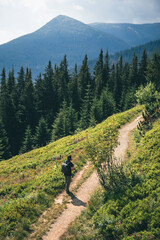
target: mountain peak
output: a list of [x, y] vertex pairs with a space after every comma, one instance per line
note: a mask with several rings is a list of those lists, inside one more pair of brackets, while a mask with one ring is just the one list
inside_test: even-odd
[[58, 21], [62, 21], [75, 20], [76, 22], [76, 20], [68, 16], [64, 15], [58, 15], [58, 16], [52, 19], [51, 21], [58, 20]]
[[74, 30], [75, 31], [79, 31], [79, 29], [88, 28], [92, 28], [82, 22], [79, 21], [73, 18], [63, 15], [58, 15], [58, 16], [54, 18], [41, 28], [36, 32], [46, 34], [53, 32], [69, 32]]

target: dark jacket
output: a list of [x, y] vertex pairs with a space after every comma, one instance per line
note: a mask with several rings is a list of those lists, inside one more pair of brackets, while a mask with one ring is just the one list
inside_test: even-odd
[[74, 165], [71, 161], [70, 163], [70, 160], [67, 159], [65, 162], [68, 166], [68, 170], [69, 170], [68, 174], [64, 174], [67, 176], [71, 176], [71, 168], [75, 166]]

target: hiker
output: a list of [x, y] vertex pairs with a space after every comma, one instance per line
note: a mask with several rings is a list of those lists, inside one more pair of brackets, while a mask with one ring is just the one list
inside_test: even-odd
[[62, 172], [64, 173], [65, 179], [65, 188], [67, 193], [70, 193], [69, 188], [71, 181], [71, 173], [74, 168], [74, 165], [71, 161], [71, 156], [70, 154], [67, 158], [67, 160], [63, 163], [62, 164]]

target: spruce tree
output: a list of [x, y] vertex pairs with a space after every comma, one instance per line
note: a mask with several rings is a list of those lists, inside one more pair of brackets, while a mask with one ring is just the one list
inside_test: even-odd
[[85, 129], [89, 127], [90, 123], [90, 114], [93, 97], [92, 94], [91, 87], [89, 84], [87, 87], [85, 96], [83, 100], [82, 107], [80, 115], [81, 115], [80, 122], [80, 127], [81, 129]]
[[39, 121], [38, 125], [37, 125], [34, 137], [34, 147], [36, 148], [44, 146], [48, 143], [49, 143], [50, 139], [50, 132], [48, 128], [47, 124], [43, 117], [39, 120]]
[[44, 100], [45, 98], [44, 91], [43, 80], [41, 74], [39, 74], [35, 80], [34, 93], [35, 106], [36, 114], [36, 122], [40, 120], [39, 119], [45, 114], [44, 104]]
[[42, 93], [43, 99], [43, 111], [45, 116], [47, 120], [51, 125], [51, 123], [53, 120], [55, 109], [54, 111], [56, 99], [55, 96], [55, 89], [53, 89], [53, 74], [54, 76], [52, 65], [50, 60], [45, 70], [45, 72], [43, 80], [43, 86], [41, 90], [44, 92]]
[[1, 119], [4, 125], [4, 127], [8, 137], [10, 148], [11, 146], [11, 151], [13, 155], [17, 153], [17, 139], [15, 139], [16, 131], [17, 127], [16, 116], [16, 111], [15, 107], [14, 100], [12, 93], [9, 93], [9, 89], [8, 89], [6, 80], [5, 69], [3, 69], [2, 72], [0, 95], [0, 109]]
[[148, 84], [151, 80], [152, 84], [153, 82], [155, 86], [158, 91], [160, 91], [160, 55], [156, 53], [155, 53], [151, 59], [151, 60], [148, 64], [147, 68], [146, 77]]
[[116, 65], [116, 73], [114, 89], [114, 97], [116, 101], [116, 106], [118, 110], [122, 110], [120, 108], [120, 103], [122, 92], [122, 68], [123, 70], [122, 61], [122, 57], [121, 55], [120, 59]]
[[20, 154], [23, 153], [28, 152], [33, 149], [33, 138], [30, 126], [28, 125], [26, 129], [24, 139], [20, 150]]
[[114, 91], [116, 88], [116, 75], [115, 64], [112, 64], [111, 70], [109, 78], [108, 87], [109, 91], [111, 91], [114, 95]]
[[[4, 126], [2, 122], [2, 120], [0, 120], [0, 132], [1, 148], [1, 156], [3, 160], [9, 159], [11, 156], [10, 148], [8, 139], [7, 134], [5, 130]], [[3, 155], [2, 153], [3, 151]]]
[[77, 65], [75, 65], [75, 68], [73, 74], [71, 76], [70, 80], [68, 84], [68, 88], [69, 102], [72, 103], [74, 109], [77, 111], [79, 110], [79, 101], [78, 86], [78, 80]]
[[3, 146], [1, 136], [0, 139], [0, 161], [4, 160], [3, 157], [4, 153], [3, 149], [4, 147]]
[[96, 63], [94, 70], [94, 74], [95, 94], [98, 98], [99, 97], [101, 92], [103, 88], [105, 83], [103, 82], [105, 82], [104, 79], [104, 75], [103, 60], [103, 51], [101, 48], [101, 51], [99, 55], [98, 61]]
[[139, 82], [137, 81], [139, 81], [138, 74], [138, 60], [136, 55], [135, 54], [134, 52], [131, 65], [130, 74], [130, 83], [131, 85], [136, 87], [139, 86]]
[[120, 102], [120, 108], [123, 112], [124, 111], [124, 107], [126, 95], [128, 90], [130, 87], [129, 81], [130, 69], [129, 63], [125, 63], [124, 67], [123, 67], [121, 79], [122, 83], [122, 90]]
[[140, 84], [144, 85], [146, 82], [146, 78], [147, 64], [147, 54], [146, 49], [144, 49], [141, 59], [139, 66], [138, 72], [138, 76], [139, 80], [138, 85], [142, 85]]
[[74, 133], [78, 126], [78, 115], [76, 111], [73, 107], [73, 106], [72, 102], [71, 102], [68, 108], [68, 114], [67, 114], [69, 129], [69, 134], [73, 135], [72, 134]]
[[104, 68], [103, 72], [104, 70], [104, 83], [103, 87], [106, 87], [108, 84], [110, 72], [109, 61], [108, 51], [107, 50], [104, 61], [104, 65], [103, 70]]
[[82, 67], [81, 65], [80, 71], [78, 75], [78, 91], [80, 104], [80, 108], [82, 106], [82, 102], [85, 96], [86, 92], [87, 86], [90, 85], [92, 86], [91, 77], [89, 70], [88, 63], [88, 58], [86, 54], [85, 57], [82, 63]]
[[22, 99], [22, 103], [24, 108], [25, 114], [24, 130], [24, 132], [28, 124], [29, 126], [30, 124], [31, 128], [35, 126], [35, 113], [34, 96], [34, 89], [32, 80], [32, 76], [31, 69], [26, 68], [25, 78], [25, 82], [23, 94]]
[[116, 103], [115, 101], [112, 93], [108, 91], [108, 88], [107, 88], [103, 90], [101, 94], [99, 102], [99, 106], [101, 110], [100, 113], [101, 113], [101, 117], [100, 121], [104, 120], [105, 119], [109, 116], [110, 116], [116, 112]]
[[58, 113], [56, 118], [53, 124], [52, 135], [52, 139], [53, 141], [68, 135], [70, 131], [69, 123], [68, 118], [68, 108], [66, 102], [64, 101], [61, 108], [60, 107], [59, 113]]
[[66, 54], [60, 64], [59, 71], [59, 91], [58, 93], [60, 101], [60, 105], [63, 101], [66, 101], [68, 103], [69, 98], [68, 93], [68, 85], [70, 78], [68, 70], [68, 64]]

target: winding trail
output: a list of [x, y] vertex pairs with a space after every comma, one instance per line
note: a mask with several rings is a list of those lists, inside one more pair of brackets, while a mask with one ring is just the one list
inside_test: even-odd
[[[51, 225], [51, 228], [47, 235], [43, 236], [43, 240], [59, 240], [62, 235], [66, 232], [70, 223], [75, 220], [76, 217], [80, 215], [81, 211], [85, 209], [92, 193], [94, 192], [99, 185], [98, 177], [97, 176], [96, 172], [93, 172], [91, 176], [83, 183], [76, 193], [76, 196], [73, 194], [70, 195], [71, 199], [67, 205], [67, 207], [56, 221], [55, 223]], [[119, 131], [120, 132], [119, 137], [119, 144], [115, 151], [115, 157], [124, 160], [125, 153], [127, 149], [128, 145], [129, 137], [128, 137], [130, 132], [136, 127], [141, 117], [142, 116], [140, 116], [130, 123], [122, 127]], [[64, 191], [63, 193], [59, 195], [55, 201], [59, 203], [61, 203], [65, 194]], [[71, 190], [75, 184], [76, 185], [77, 180], [78, 176], [77, 178], [73, 179], [71, 187]]]

